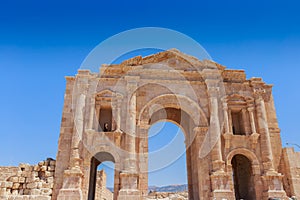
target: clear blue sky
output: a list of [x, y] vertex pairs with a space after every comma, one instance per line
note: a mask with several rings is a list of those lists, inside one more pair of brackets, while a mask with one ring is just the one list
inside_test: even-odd
[[[0, 67], [2, 75], [0, 79], [1, 96], [0, 101], [1, 110], [0, 121], [0, 165], [16, 165], [20, 162], [28, 162], [33, 164], [48, 157], [56, 156], [65, 85], [64, 75], [74, 75], [84, 59], [94, 47], [107, 38], [122, 31], [134, 28], [149, 26], [170, 28], [183, 33], [193, 38], [205, 48], [214, 60], [230, 68], [237, 69], [245, 69], [248, 77], [257, 76], [262, 77], [268, 83], [274, 84], [274, 95], [283, 143], [290, 142], [300, 144], [299, 121], [300, 106], [298, 102], [300, 98], [299, 88], [300, 84], [300, 26], [299, 1], [242, 1], [238, 0], [226, 1], [191, 1], [187, 2], [178, 0], [166, 1], [62, 1], [12, 1], [1, 1], [0, 12]], [[157, 176], [156, 180], [149, 184], [164, 184], [164, 177]], [[170, 173], [176, 174], [174, 168]]]

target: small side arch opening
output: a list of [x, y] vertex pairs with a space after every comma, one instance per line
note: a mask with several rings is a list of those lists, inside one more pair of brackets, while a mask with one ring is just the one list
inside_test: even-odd
[[234, 184], [235, 196], [237, 200], [243, 199], [244, 200], [254, 200], [256, 199], [255, 194], [254, 182], [254, 178], [251, 161], [245, 156], [240, 154], [234, 155], [231, 161], [232, 167], [233, 176], [232, 174]]
[[[105, 199], [116, 199], [116, 194], [113, 193], [114, 188], [107, 188], [107, 171], [109, 172], [110, 178], [111, 176], [115, 179], [116, 172], [110, 173], [115, 169], [111, 169], [105, 171], [105, 168], [114, 168], [115, 159], [114, 159], [113, 155], [107, 152], [100, 152], [93, 156], [91, 160], [90, 171], [89, 187], [88, 196], [88, 200], [92, 200]], [[114, 180], [112, 182], [110, 186], [114, 186]], [[105, 167], [104, 165], [105, 162]], [[111, 192], [112, 194], [109, 193]]]

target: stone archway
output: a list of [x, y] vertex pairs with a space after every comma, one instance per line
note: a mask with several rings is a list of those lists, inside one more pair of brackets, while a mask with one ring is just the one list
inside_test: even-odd
[[[90, 167], [89, 185], [88, 194], [88, 200], [95, 200], [96, 184], [97, 172], [97, 168], [102, 162], [109, 161], [115, 163], [115, 159], [114, 159], [113, 155], [107, 152], [99, 152], [92, 157]], [[113, 198], [116, 199], [116, 197]]]
[[[117, 162], [115, 166], [120, 172], [117, 179], [118, 185], [115, 190], [118, 195], [117, 200], [139, 200], [148, 193], [147, 172], [147, 134], [150, 126], [158, 120], [169, 120], [179, 125], [184, 130], [187, 147], [187, 165], [190, 199], [196, 200], [213, 198], [217, 200], [234, 198], [234, 191], [231, 180], [232, 168], [231, 162], [236, 153], [247, 157], [250, 161], [254, 179], [256, 199], [286, 196], [282, 188], [282, 175], [277, 172], [281, 149], [274, 145], [280, 143], [280, 131], [278, 127], [272, 95], [272, 87], [264, 82], [259, 78], [254, 78], [247, 80], [245, 72], [241, 70], [229, 70], [225, 67], [212, 61], [201, 61], [191, 56], [186, 55], [176, 50], [170, 50], [143, 58], [136, 57], [118, 64], [102, 66], [99, 73], [94, 73], [87, 70], [79, 70], [76, 76], [67, 78], [65, 101], [60, 132], [55, 175], [56, 178], [53, 191], [53, 200], [62, 200], [70, 197], [75, 200], [88, 199], [90, 170], [97, 164], [96, 160], [92, 161], [92, 157], [99, 152], [109, 152]], [[237, 120], [243, 134], [235, 135], [232, 130]], [[105, 132], [101, 125], [106, 122], [112, 125]]]
[[[197, 127], [207, 127], [208, 123], [203, 110], [192, 100], [187, 97], [181, 95], [171, 94], [165, 94], [154, 98], [145, 105], [141, 110], [139, 114], [139, 120], [140, 125], [138, 127], [141, 129], [138, 132], [146, 133], [147, 134], [151, 125], [157, 122], [162, 121], [167, 121], [171, 122], [175, 124], [182, 129], [185, 138], [186, 154], [186, 158], [187, 174], [189, 198], [195, 200], [199, 199], [200, 188], [199, 181], [203, 177], [199, 177], [199, 163], [197, 157], [199, 150], [199, 135], [195, 134], [194, 129]], [[144, 174], [144, 180], [148, 180], [147, 174]], [[138, 134], [138, 138], [145, 138], [145, 136], [139, 136]], [[145, 158], [144, 161], [149, 162]]]
[[238, 148], [231, 151], [226, 158], [227, 170], [229, 172], [233, 175], [232, 183], [234, 192], [237, 199], [260, 199], [261, 197], [262, 184], [261, 183], [261, 171], [258, 158], [253, 152], [247, 149], [243, 148]]
[[240, 154], [238, 154], [233, 157], [231, 162], [232, 166], [233, 174], [233, 178], [235, 194], [235, 198], [238, 199], [250, 200], [254, 200], [256, 199], [255, 194], [254, 181], [251, 164], [250, 160], [246, 157]]

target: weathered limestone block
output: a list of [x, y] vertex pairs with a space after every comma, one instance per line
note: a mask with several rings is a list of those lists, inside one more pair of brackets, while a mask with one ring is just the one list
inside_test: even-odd
[[30, 195], [30, 189], [24, 189], [23, 192], [24, 195]]
[[15, 183], [19, 182], [19, 177], [11, 177], [10, 176], [9, 181]]
[[47, 180], [48, 183], [53, 183], [54, 181], [54, 177], [48, 177]]
[[56, 165], [56, 161], [55, 160], [51, 160], [50, 162], [50, 166], [55, 166]]
[[52, 193], [52, 189], [50, 188], [41, 188], [41, 195], [50, 196]]
[[38, 184], [37, 182], [30, 182], [32, 183], [28, 183], [26, 187], [29, 189], [32, 189], [37, 188]]
[[55, 166], [51, 165], [53, 166], [49, 165], [51, 166], [48, 166], [47, 170], [50, 172], [54, 172], [55, 170]]
[[13, 183], [12, 189], [15, 190], [19, 188], [20, 184], [18, 183]]
[[13, 189], [11, 193], [13, 195], [18, 195], [18, 191], [19, 190]]
[[53, 171], [46, 171], [45, 173], [45, 177], [53, 177], [54, 175]]
[[40, 170], [42, 171], [46, 171], [47, 170], [47, 166], [44, 165], [43, 167], [42, 165]]
[[4, 196], [8, 193], [6, 193], [6, 188], [0, 188], [0, 196]]
[[41, 190], [39, 189], [31, 189], [30, 191], [30, 195], [40, 195], [41, 194]]
[[11, 189], [6, 189], [6, 193], [9, 194], [11, 194]]
[[25, 179], [26, 181], [25, 177], [19, 177], [19, 183], [25, 183]]

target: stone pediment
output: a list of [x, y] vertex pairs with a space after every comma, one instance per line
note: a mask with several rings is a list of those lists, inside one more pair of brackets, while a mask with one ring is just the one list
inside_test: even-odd
[[195, 57], [185, 54], [176, 49], [172, 49], [143, 57], [141, 56], [137, 56], [124, 61], [120, 64], [104, 65], [103, 64], [100, 71], [107, 73], [107, 70], [112, 71], [119, 71], [125, 72], [133, 70], [138, 70], [142, 69], [145, 70], [150, 69], [171, 70], [192, 71], [196, 71], [201, 70], [205, 68], [209, 68], [216, 69], [223, 71], [225, 67], [210, 60], [203, 60], [201, 61]]

